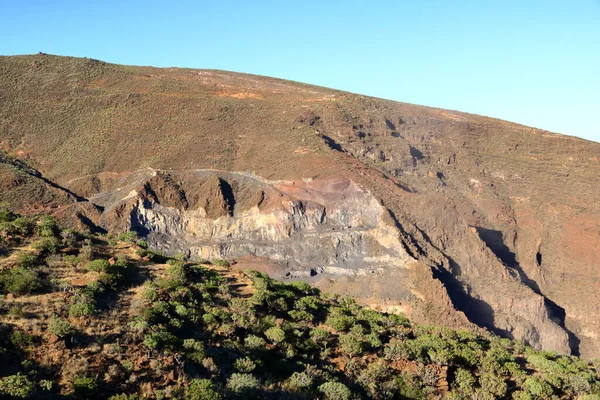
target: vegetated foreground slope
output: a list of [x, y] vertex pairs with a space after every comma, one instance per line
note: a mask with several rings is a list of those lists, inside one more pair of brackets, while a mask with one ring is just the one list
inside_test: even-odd
[[573, 356], [562, 356], [550, 351], [537, 351], [519, 342], [465, 330], [411, 324], [403, 315], [384, 313], [358, 306], [352, 298], [322, 293], [305, 282], [280, 283], [257, 271], [243, 271], [223, 260], [188, 262], [183, 255], [169, 257], [153, 251], [131, 231], [117, 237], [92, 235], [60, 228], [50, 216], [22, 217], [1, 206], [0, 211], [0, 355], [0, 398], [137, 399], [141, 398], [218, 399], [222, 398], [301, 399], [319, 398], [328, 400], [414, 398], [503, 398], [526, 399], [567, 398], [600, 399], [600, 378], [598, 366]]
[[599, 182], [600, 144], [467, 114], [398, 103], [274, 79], [217, 71], [120, 66], [92, 60], [38, 55], [0, 58], [0, 136], [5, 153], [0, 160], [1, 197], [23, 212], [44, 208], [63, 220], [75, 215], [76, 224], [114, 233], [134, 229], [156, 247], [172, 253], [189, 250], [189, 257], [236, 258], [243, 265], [283, 278], [303, 279], [330, 292], [350, 295], [364, 303], [406, 312], [413, 320], [459, 327], [477, 325], [509, 338], [521, 339], [538, 348], [598, 357], [600, 325], [597, 297], [600, 255], [600, 223]]

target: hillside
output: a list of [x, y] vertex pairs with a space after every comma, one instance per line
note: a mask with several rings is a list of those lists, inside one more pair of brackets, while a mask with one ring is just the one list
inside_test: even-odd
[[0, 345], [3, 363], [0, 367], [0, 397], [5, 398], [56, 398], [129, 400], [143, 398], [217, 399], [224, 398], [299, 399], [320, 398], [330, 400], [412, 398], [476, 398], [489, 399], [600, 398], [600, 375], [597, 366], [577, 358], [534, 349], [522, 343], [465, 330], [411, 324], [403, 315], [384, 313], [358, 306], [352, 298], [324, 294], [302, 281], [284, 284], [256, 271], [243, 271], [223, 260], [188, 262], [183, 256], [169, 257], [151, 250], [131, 231], [117, 237], [92, 235], [60, 228], [50, 216], [22, 217], [3, 207], [0, 211], [1, 250], [0, 257]]
[[115, 234], [133, 229], [154, 248], [171, 254], [184, 253], [192, 260], [222, 258], [237, 260], [241, 268], [257, 269], [281, 280], [303, 280], [327, 292], [352, 296], [360, 303], [407, 314], [413, 321], [471, 328], [482, 327], [507, 338], [519, 339], [536, 348], [599, 358], [600, 312], [597, 297], [600, 257], [599, 144], [479, 116], [387, 101], [276, 79], [220, 71], [122, 66], [92, 60], [43, 55], [0, 57], [0, 137], [5, 154], [0, 161], [0, 198], [22, 213], [46, 211], [74, 227]]

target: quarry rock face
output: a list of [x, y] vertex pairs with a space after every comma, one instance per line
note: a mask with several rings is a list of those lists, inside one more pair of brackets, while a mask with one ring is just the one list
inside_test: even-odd
[[237, 267], [260, 269], [283, 279], [308, 281], [324, 290], [356, 297], [360, 302], [392, 312], [404, 312], [415, 321], [457, 327], [484, 328], [510, 338], [522, 339], [535, 347], [600, 358], [600, 303], [598, 299], [600, 268], [600, 144], [470, 114], [398, 103], [275, 79], [217, 71], [125, 67], [92, 60], [45, 56], [0, 57], [0, 146], [0, 199], [23, 213], [46, 211], [77, 227], [117, 233], [133, 229], [157, 249], [196, 258], [234, 258]]

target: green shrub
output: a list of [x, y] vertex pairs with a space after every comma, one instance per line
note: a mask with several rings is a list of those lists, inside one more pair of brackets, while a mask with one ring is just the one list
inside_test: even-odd
[[211, 381], [207, 379], [193, 379], [185, 390], [185, 399], [192, 400], [219, 400], [223, 397], [215, 390]]
[[81, 374], [77, 374], [73, 379], [71, 383], [71, 387], [76, 398], [85, 399], [90, 398], [94, 398], [98, 390], [98, 385], [96, 377], [93, 377]]
[[65, 229], [60, 232], [60, 236], [62, 241], [63, 246], [65, 246], [69, 247], [74, 246], [77, 242], [77, 233], [74, 231], [69, 229]]
[[327, 382], [319, 386], [319, 392], [323, 393], [324, 399], [329, 400], [350, 400], [352, 397], [352, 393], [350, 389], [342, 383], [338, 382]]
[[41, 237], [57, 237], [60, 231], [57, 223], [55, 219], [48, 215], [44, 215], [39, 218], [37, 223], [36, 230], [36, 234]]
[[312, 386], [314, 382], [312, 377], [305, 372], [294, 372], [289, 379], [289, 386], [294, 389], [299, 391], [303, 391], [308, 389]]
[[93, 258], [93, 248], [90, 244], [86, 244], [80, 249], [79, 254], [79, 258], [80, 262], [84, 262], [89, 261]]
[[285, 335], [285, 331], [282, 329], [278, 327], [271, 327], [264, 332], [266, 338], [274, 344], [277, 344], [282, 342], [285, 341], [286, 336]]
[[57, 238], [51, 237], [43, 237], [31, 243], [31, 247], [36, 250], [43, 254], [55, 254], [59, 250], [61, 246], [61, 242]]
[[504, 398], [506, 394], [507, 390], [507, 385], [505, 381], [500, 377], [491, 373], [485, 373], [480, 376], [479, 380], [481, 388], [488, 393], [492, 394], [499, 398]]
[[15, 260], [15, 266], [23, 268], [33, 268], [39, 264], [39, 259], [38, 255], [27, 251], [20, 251], [16, 253]]
[[312, 322], [314, 317], [313, 314], [310, 313], [306, 311], [292, 310], [288, 312], [288, 314], [293, 320], [298, 321]]
[[469, 370], [460, 368], [456, 371], [454, 379], [453, 386], [455, 388], [464, 396], [470, 396], [474, 391], [474, 386], [476, 382], [476, 378], [473, 376]]
[[213, 260], [212, 263], [213, 265], [223, 267], [230, 267], [230, 263], [228, 261], [220, 259], [216, 259], [218, 260]]
[[57, 317], [52, 317], [48, 325], [48, 331], [53, 334], [60, 338], [64, 338], [75, 334], [76, 330], [67, 320]]
[[182, 282], [186, 282], [188, 279], [188, 272], [186, 266], [182, 262], [176, 261], [171, 265], [169, 265], [166, 272], [168, 277], [170, 279]]
[[23, 318], [25, 317], [25, 313], [22, 307], [18, 306], [15, 305], [10, 308], [8, 314], [11, 316], [18, 318]]
[[385, 345], [384, 350], [384, 355], [385, 359], [392, 361], [403, 359], [407, 359], [410, 357], [411, 353], [408, 347], [403, 340], [392, 338], [389, 343]]
[[334, 314], [328, 316], [325, 322], [325, 324], [329, 326], [339, 332], [347, 331], [349, 329], [353, 326], [355, 322], [355, 318], [350, 316], [339, 314]]
[[30, 335], [20, 331], [14, 331], [11, 333], [10, 340], [12, 344], [18, 348], [26, 348], [32, 345], [33, 343], [33, 337]]
[[66, 265], [72, 268], [74, 268], [79, 264], [80, 260], [78, 256], [72, 255], [65, 255], [62, 260], [64, 263]]
[[543, 381], [536, 377], [530, 377], [525, 380], [523, 387], [527, 390], [528, 394], [529, 393], [536, 399], [542, 399], [549, 398], [553, 393], [553, 389], [548, 383]]
[[294, 309], [302, 311], [313, 312], [317, 311], [322, 308], [323, 304], [319, 298], [315, 296], [305, 296], [297, 300], [294, 304]]
[[204, 345], [202, 342], [191, 339], [185, 339], [183, 342], [183, 347], [186, 351], [187, 358], [196, 363], [200, 363], [205, 359]]
[[266, 345], [266, 341], [262, 338], [254, 335], [249, 335], [245, 338], [244, 343], [245, 347], [249, 350], [257, 351], [258, 350], [264, 350]]
[[15, 267], [0, 273], [0, 290], [5, 293], [11, 293], [15, 295], [26, 295], [37, 291], [43, 288], [43, 283], [37, 271], [20, 267]]
[[364, 350], [364, 343], [358, 335], [353, 333], [343, 334], [338, 337], [340, 348], [343, 353], [348, 356], [351, 357], [362, 354]]
[[0, 222], [12, 222], [17, 216], [11, 209], [8, 203], [3, 202], [1, 203], [0, 204]]
[[95, 281], [90, 281], [86, 286], [85, 290], [92, 294], [92, 295], [97, 294], [104, 292], [105, 288], [103, 284], [101, 282]]
[[39, 381], [38, 384], [41, 389], [45, 391], [51, 391], [54, 385], [54, 381], [50, 380], [43, 379]]
[[314, 328], [310, 333], [311, 338], [312, 338], [315, 343], [321, 344], [326, 342], [330, 336], [330, 332], [325, 329], [319, 328]]
[[32, 235], [36, 227], [36, 223], [34, 219], [26, 217], [18, 217], [11, 223], [18, 231], [22, 235], [27, 237]]
[[139, 396], [135, 394], [123, 394], [125, 393], [122, 394], [114, 395], [108, 398], [108, 400], [141, 400], [143, 399]]
[[234, 394], [239, 395], [243, 394], [246, 395], [257, 390], [260, 386], [259, 382], [256, 377], [250, 374], [246, 373], [233, 373], [227, 381], [226, 385], [228, 390]]
[[104, 259], [96, 259], [85, 264], [84, 268], [89, 271], [98, 272], [106, 272], [110, 269], [110, 265], [108, 261]]
[[129, 232], [124, 232], [118, 235], [118, 240], [126, 242], [130, 242], [133, 243], [137, 241], [138, 237], [137, 233], [133, 231], [127, 231]]
[[16, 375], [7, 376], [1, 379], [0, 380], [0, 394], [4, 396], [9, 396], [13, 398], [20, 398], [25, 399], [30, 398], [34, 391], [35, 387], [34, 383], [26, 376], [18, 372]]
[[143, 342], [149, 349], [156, 350], [173, 350], [177, 348], [179, 343], [179, 339], [173, 334], [164, 329], [153, 332], [146, 335]]
[[242, 357], [244, 358], [239, 358], [235, 361], [233, 365], [236, 370], [242, 373], [249, 373], [255, 370], [256, 368], [256, 363], [253, 361], [248, 357]]
[[69, 309], [69, 315], [72, 317], [90, 317], [96, 315], [97, 310], [95, 305], [91, 299], [81, 299], [74, 303]]
[[137, 246], [142, 249], [148, 249], [148, 245], [147, 241], [143, 240], [138, 240], [136, 243]]

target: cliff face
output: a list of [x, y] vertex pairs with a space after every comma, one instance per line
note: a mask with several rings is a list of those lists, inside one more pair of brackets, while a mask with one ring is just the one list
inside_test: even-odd
[[216, 71], [124, 67], [91, 60], [42, 56], [0, 57], [0, 141], [7, 154], [0, 158], [0, 199], [26, 211], [43, 207], [65, 220], [74, 216], [77, 224], [116, 233], [133, 228], [160, 249], [197, 258], [235, 258], [239, 267], [260, 268], [282, 278], [305, 279], [324, 289], [353, 296], [370, 305], [407, 312], [414, 320], [456, 326], [481, 326], [505, 336], [526, 340], [537, 347], [581, 354], [591, 358], [600, 356], [597, 290], [600, 277], [600, 144], [462, 113], [403, 104], [273, 79]]

